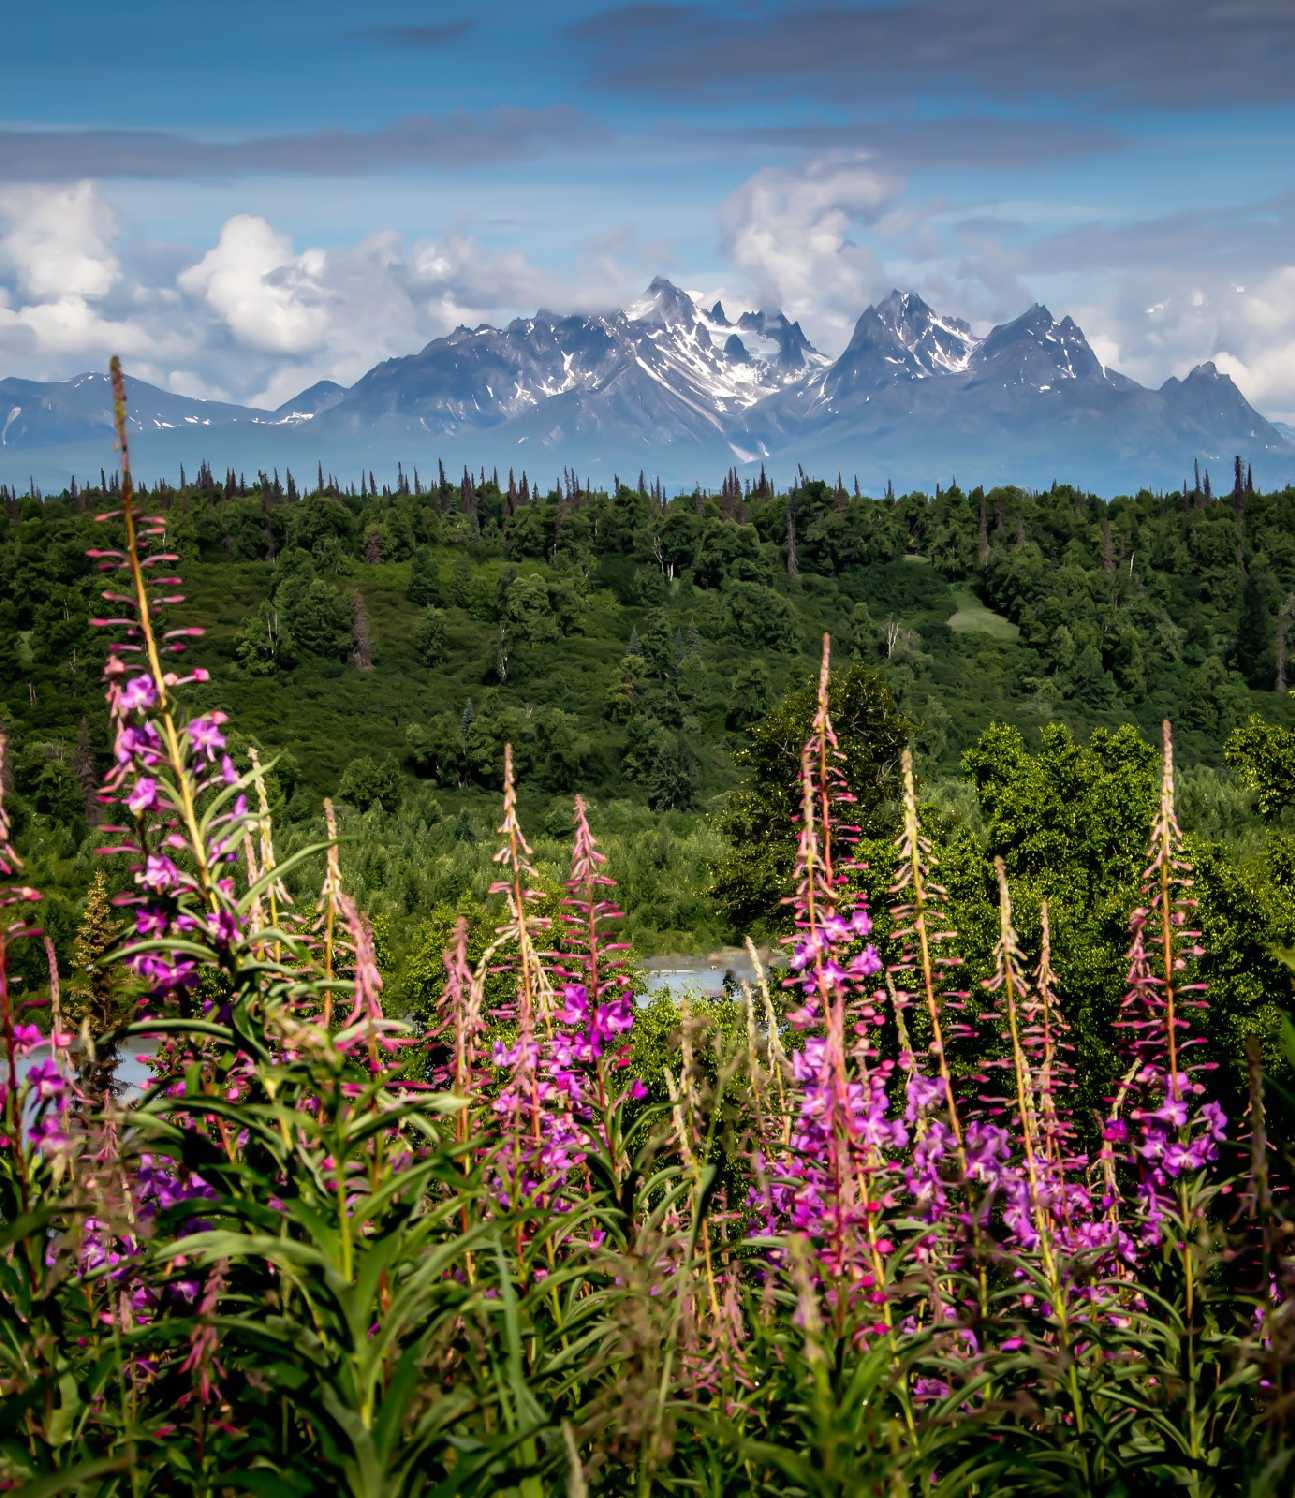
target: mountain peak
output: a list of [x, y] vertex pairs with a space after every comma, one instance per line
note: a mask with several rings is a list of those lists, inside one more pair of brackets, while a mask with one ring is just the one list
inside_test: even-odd
[[651, 322], [665, 324], [692, 323], [696, 320], [697, 308], [692, 298], [684, 291], [663, 276], [656, 276], [649, 284], [643, 297], [626, 309], [626, 316], [630, 321]]
[[334, 381], [323, 379], [313, 384], [276, 408], [273, 414], [281, 422], [310, 420], [339, 404], [347, 393], [347, 388]]
[[893, 288], [875, 307], [879, 311], [892, 309], [900, 313], [918, 314], [931, 311], [920, 295], [913, 291], [902, 291], [897, 288]]
[[916, 292], [894, 289], [878, 303], [868, 307], [857, 321], [850, 343], [830, 373], [824, 391], [833, 399], [856, 390], [873, 391], [901, 382], [924, 380], [934, 376], [960, 373], [966, 369], [978, 342], [965, 321], [936, 314]]
[[817, 352], [797, 322], [789, 321], [781, 310], [771, 311], [763, 309], [754, 312], [746, 311], [738, 320], [736, 326], [744, 332], [777, 344], [777, 363], [784, 373], [797, 371], [814, 362], [827, 362]]
[[[368, 452], [375, 430], [410, 440], [405, 457], [448, 451], [476, 462], [500, 442], [525, 454], [577, 452], [623, 466], [661, 449], [782, 462], [823, 456], [826, 472], [861, 451], [898, 472], [936, 465], [942, 452], [990, 475], [1016, 478], [1066, 463], [1124, 484], [1131, 459], [1140, 478], [1181, 469], [1181, 453], [1269, 453], [1295, 476], [1295, 434], [1264, 421], [1217, 362], [1206, 360], [1153, 392], [1101, 366], [1075, 320], [1037, 303], [980, 339], [966, 322], [936, 311], [917, 292], [893, 288], [859, 317], [848, 347], [835, 361], [813, 349], [800, 325], [775, 306], [729, 314], [722, 301], [658, 276], [633, 306], [600, 315], [546, 310], [499, 327], [462, 325], [405, 357], [383, 360], [349, 389], [321, 380], [272, 411], [179, 397], [131, 377], [131, 425], [146, 454], [183, 454], [186, 464], [210, 453], [216, 427], [236, 464], [265, 465], [269, 442], [293, 445], [293, 462], [341, 464]], [[0, 379], [0, 459], [23, 471], [18, 449], [74, 453], [79, 442], [109, 440], [113, 413], [104, 375], [90, 370], [61, 383]]]
[[1051, 390], [1058, 381], [1106, 379], [1105, 371], [1082, 331], [1068, 314], [1059, 323], [1044, 304], [1036, 302], [1026, 312], [1009, 322], [996, 325], [977, 348], [971, 367], [977, 378], [990, 378], [1003, 385], [1036, 386], [1041, 394]]

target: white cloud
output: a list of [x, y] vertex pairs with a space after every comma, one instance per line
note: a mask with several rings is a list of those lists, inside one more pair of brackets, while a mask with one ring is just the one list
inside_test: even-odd
[[880, 269], [872, 252], [853, 237], [860, 224], [878, 224], [897, 197], [899, 184], [862, 155], [817, 157], [794, 169], [764, 168], [729, 196], [721, 208], [721, 228], [725, 248], [738, 272], [746, 276], [758, 302], [778, 305], [794, 320], [808, 319], [812, 338], [823, 347], [843, 346], [859, 313], [881, 286]]
[[251, 348], [279, 354], [298, 354], [319, 348], [327, 332], [328, 320], [318, 276], [323, 267], [323, 251], [310, 251], [294, 256], [292, 242], [259, 216], [237, 215], [226, 222], [215, 247], [178, 277], [181, 290], [202, 301], [227, 325], [237, 340]]
[[1151, 386], [1212, 357], [1266, 415], [1295, 419], [1295, 263], [1254, 268], [1219, 257], [1201, 264], [1109, 260], [1086, 267], [1068, 285], [1026, 286], [1028, 259], [1009, 233], [995, 233], [984, 215], [950, 235], [932, 208], [902, 199], [901, 184], [863, 155], [834, 155], [754, 173], [720, 207], [720, 229], [730, 266], [689, 277], [673, 245], [612, 226], [567, 249], [563, 273], [544, 270], [517, 247], [494, 248], [462, 224], [412, 242], [389, 230], [328, 247], [295, 241], [272, 214], [238, 214], [187, 255], [125, 240], [109, 204], [95, 185], [0, 187], [0, 373], [61, 379], [121, 353], [133, 374], [184, 393], [276, 406], [319, 378], [351, 383], [381, 359], [410, 353], [461, 323], [497, 322], [547, 306], [561, 310], [625, 306], [657, 270], [712, 285], [730, 309], [778, 304], [826, 351], [841, 348], [863, 306], [894, 284], [915, 288], [940, 309], [984, 322], [1014, 316], [1038, 295], [1077, 317], [1102, 361]]
[[149, 352], [152, 341], [146, 331], [137, 325], [105, 317], [83, 297], [71, 295], [11, 310], [0, 310], [0, 329], [23, 330], [42, 354], [87, 356], [119, 353], [126, 356]]
[[93, 185], [27, 188], [0, 191], [0, 373], [62, 379], [120, 352], [132, 373], [178, 392], [275, 406], [321, 377], [351, 383], [383, 358], [410, 353], [462, 322], [498, 321], [547, 306], [613, 305], [641, 285], [640, 244], [629, 232], [620, 243], [601, 237], [582, 252], [570, 282], [541, 271], [518, 249], [495, 251], [461, 229], [410, 244], [388, 230], [339, 247], [300, 246], [265, 217], [241, 213], [226, 220], [212, 246], [176, 267], [155, 256], [118, 255], [116, 221]]
[[111, 247], [117, 228], [112, 212], [92, 183], [83, 182], [66, 187], [19, 186], [0, 189], [0, 268], [13, 274], [20, 290], [33, 299], [100, 298], [109, 291], [119, 276], [119, 265]]
[[1098, 356], [1143, 383], [1156, 386], [1172, 374], [1182, 376], [1205, 359], [1213, 359], [1221, 371], [1230, 375], [1247, 399], [1268, 417], [1295, 419], [1295, 264], [1279, 266], [1249, 279], [1243, 287], [1224, 271], [1204, 280], [1199, 273], [1148, 271], [1124, 278], [1107, 301], [1072, 309], [1095, 347], [1114, 348], [1114, 357]]
[[173, 369], [167, 371], [159, 382], [164, 388], [177, 394], [197, 399], [228, 401], [233, 399], [227, 390], [211, 383], [199, 372], [185, 369]]

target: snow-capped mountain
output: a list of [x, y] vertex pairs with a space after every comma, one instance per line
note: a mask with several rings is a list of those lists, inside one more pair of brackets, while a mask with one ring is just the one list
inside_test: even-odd
[[[102, 435], [110, 444], [114, 430], [113, 397], [107, 374], [87, 371], [66, 381], [44, 382], [0, 378], [0, 449], [18, 450], [86, 440]], [[237, 425], [289, 426], [310, 420], [333, 405], [346, 393], [344, 386], [322, 380], [274, 411], [227, 402], [178, 395], [127, 375], [128, 430], [138, 435], [185, 430], [198, 434]]]
[[[270, 417], [271, 424], [289, 424], [309, 421], [338, 404], [347, 395], [347, 387], [330, 380], [321, 380], [304, 390], [276, 409]], [[265, 414], [256, 412], [252, 419], [265, 422]]]
[[671, 443], [722, 434], [729, 419], [829, 360], [812, 348], [799, 326], [777, 312], [747, 313], [731, 324], [719, 303], [706, 313], [694, 297], [659, 277], [631, 307], [611, 314], [561, 316], [545, 311], [500, 328], [461, 326], [413, 355], [386, 361], [364, 376], [332, 410], [330, 420], [355, 430], [378, 423], [449, 434], [521, 422], [516, 438], [552, 446], [564, 434], [609, 432], [624, 424], [647, 442]]
[[[1039, 305], [979, 336], [964, 319], [934, 310], [916, 292], [895, 290], [859, 315], [848, 345], [835, 360], [817, 351], [799, 324], [775, 309], [746, 310], [732, 318], [723, 306], [657, 277], [631, 306], [607, 313], [564, 315], [544, 310], [501, 326], [461, 326], [412, 354], [377, 364], [349, 389], [323, 380], [272, 411], [178, 396], [129, 380], [134, 449], [163, 473], [207, 458], [215, 466], [383, 467], [445, 461], [538, 468], [570, 463], [603, 475], [646, 468], [671, 482], [713, 482], [715, 472], [735, 461], [858, 473], [870, 483], [926, 484], [954, 472], [991, 482], [1043, 483], [1060, 476], [1106, 492], [1177, 483], [1195, 459], [1226, 466], [1241, 452], [1265, 482], [1295, 480], [1295, 436], [1260, 417], [1228, 377], [1208, 362], [1152, 391], [1101, 363], [1075, 321]], [[37, 467], [54, 482], [95, 470], [110, 453], [111, 397], [104, 376], [87, 375], [62, 383], [0, 380], [0, 479], [22, 482]]]
[[1037, 303], [1014, 321], [996, 326], [972, 350], [965, 366], [970, 381], [987, 380], [1045, 391], [1064, 381], [1106, 381], [1107, 375], [1081, 330], [1068, 315], [1057, 321], [1047, 308]]
[[893, 290], [882, 302], [870, 307], [859, 317], [848, 347], [824, 375], [820, 387], [825, 401], [845, 399], [859, 391], [872, 391], [900, 380], [918, 380], [946, 374], [965, 372], [979, 343], [966, 321], [936, 314], [917, 294]]
[[[63, 382], [41, 382], [12, 378], [0, 379], [0, 450], [41, 447], [103, 433], [110, 441], [114, 426], [112, 389], [106, 373], [83, 373]], [[128, 417], [131, 431], [162, 431], [183, 427], [210, 428], [266, 416], [263, 412], [229, 403], [200, 400], [171, 393], [141, 381], [130, 379]]]
[[1209, 362], [1153, 392], [1101, 363], [1072, 317], [1057, 318], [1040, 303], [978, 338], [965, 321], [935, 312], [915, 293], [894, 291], [860, 316], [849, 344], [835, 363], [759, 404], [732, 435], [736, 448], [767, 458], [808, 450], [826, 467], [868, 468], [892, 475], [912, 474], [918, 454], [932, 465], [1007, 481], [1038, 483], [1060, 474], [1108, 491], [1141, 483], [1174, 484], [1190, 466], [1185, 455], [1226, 464], [1233, 452], [1274, 456], [1281, 477], [1295, 476], [1295, 445], [1248, 404], [1233, 382]]

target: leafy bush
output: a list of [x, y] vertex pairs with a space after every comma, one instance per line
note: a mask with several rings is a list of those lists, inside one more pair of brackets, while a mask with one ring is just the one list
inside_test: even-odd
[[403, 791], [403, 782], [394, 758], [365, 755], [352, 760], [343, 775], [338, 788], [338, 796], [364, 812], [376, 806], [387, 812], [394, 811], [400, 803]]

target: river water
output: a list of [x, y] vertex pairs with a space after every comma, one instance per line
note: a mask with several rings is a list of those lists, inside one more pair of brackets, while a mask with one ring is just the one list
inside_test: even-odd
[[[687, 994], [715, 997], [724, 991], [726, 977], [732, 988], [744, 982], [755, 984], [755, 974], [749, 955], [745, 949], [731, 947], [705, 956], [661, 955], [645, 959], [641, 965], [647, 982], [641, 1002], [650, 1002], [664, 992], [678, 999]], [[761, 954], [767, 970], [768, 957]]]
[[[716, 997], [724, 992], [726, 979], [733, 989], [743, 982], [755, 983], [754, 969], [746, 949], [731, 947], [704, 956], [673, 954], [657, 955], [644, 960], [641, 965], [645, 978], [645, 987], [639, 1001], [646, 1005], [664, 993], [681, 1000], [685, 995]], [[123, 1086], [122, 1100], [137, 1096], [144, 1090], [149, 1078], [147, 1059], [153, 1048], [150, 1043], [136, 1038], [122, 1048], [116, 1075]], [[18, 1060], [20, 1079], [33, 1063], [48, 1057], [49, 1047], [43, 1044], [28, 1057]]]
[[[121, 1098], [136, 1096], [143, 1091], [149, 1076], [147, 1057], [153, 1052], [153, 1046], [148, 1042], [137, 1039], [122, 1046], [115, 1074], [123, 1087]], [[48, 1059], [51, 1050], [47, 1043], [41, 1043], [29, 1056], [18, 1059], [18, 1073], [21, 1080], [33, 1064]]]

